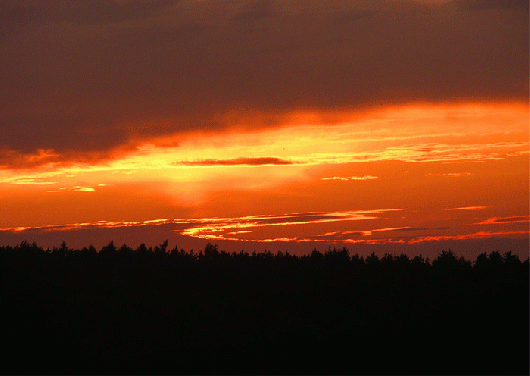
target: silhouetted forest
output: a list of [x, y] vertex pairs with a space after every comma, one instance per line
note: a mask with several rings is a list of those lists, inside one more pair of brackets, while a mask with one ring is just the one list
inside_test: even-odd
[[16, 247], [0, 246], [2, 306], [3, 374], [89, 373], [210, 374], [258, 373], [284, 374], [529, 374], [529, 260], [522, 261], [511, 253], [482, 253], [473, 261], [458, 257], [451, 251], [442, 251], [433, 261], [404, 255], [351, 255], [346, 248], [295, 256], [287, 252], [227, 253], [211, 243], [198, 252], [169, 249], [167, 241], [153, 248], [142, 245], [135, 249], [110, 243], [98, 251], [92, 246], [78, 250], [69, 249], [64, 242], [59, 248], [47, 249], [25, 242]]

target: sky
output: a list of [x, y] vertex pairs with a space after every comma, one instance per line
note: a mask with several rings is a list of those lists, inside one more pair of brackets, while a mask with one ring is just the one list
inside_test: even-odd
[[108, 243], [155, 246], [169, 239], [169, 248], [202, 249], [209, 241], [228, 251], [288, 251], [299, 254], [345, 246], [353, 253], [423, 254], [432, 257], [449, 248], [470, 259], [482, 252], [510, 251], [527, 258], [529, 246], [529, 9], [527, 0], [384, 1], [321, 0], [183, 0], [177, 1], [109, 0], [65, 1], [30, 0], [0, 0], [0, 245], [16, 245], [25, 240], [49, 248], [65, 242], [74, 249], [92, 244], [98, 248]]

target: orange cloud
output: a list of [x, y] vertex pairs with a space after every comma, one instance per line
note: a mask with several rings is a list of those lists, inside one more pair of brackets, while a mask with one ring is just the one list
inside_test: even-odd
[[529, 223], [530, 219], [530, 216], [526, 215], [528, 216], [521, 216], [499, 217], [493, 217], [483, 221], [475, 223], [473, 224], [480, 225], [501, 224], [522, 223]]
[[348, 181], [352, 180], [357, 181], [371, 180], [378, 179], [378, 177], [377, 176], [367, 175], [363, 175], [365, 176], [361, 176], [341, 177], [337, 177], [325, 178], [321, 178], [321, 180], [333, 180]]
[[460, 207], [449, 209], [445, 209], [448, 210], [482, 210], [487, 208], [487, 206], [468, 206], [466, 207]]
[[[274, 226], [304, 225], [311, 224], [375, 219], [378, 218], [372, 215], [391, 211], [395, 211], [400, 209], [377, 209], [379, 210], [338, 212], [324, 213], [319, 212], [313, 213], [307, 213], [293, 214], [278, 216], [250, 216], [239, 218], [232, 218], [209, 220], [204, 220], [209, 222], [208, 224], [187, 229], [182, 232], [183, 235], [202, 238], [217, 239], [225, 239], [222, 234], [217, 235], [211, 234], [217, 232], [223, 232], [229, 229], [241, 229]], [[240, 233], [249, 233], [246, 231]], [[233, 231], [229, 234], [235, 234]]]
[[527, 230], [523, 231], [497, 231], [493, 232], [481, 231], [475, 233], [469, 234], [446, 236], [427, 236], [406, 240], [406, 244], [411, 244], [422, 243], [430, 241], [453, 240], [481, 239], [497, 237], [507, 237], [521, 235], [525, 235], [527, 238], [530, 233], [530, 231]]

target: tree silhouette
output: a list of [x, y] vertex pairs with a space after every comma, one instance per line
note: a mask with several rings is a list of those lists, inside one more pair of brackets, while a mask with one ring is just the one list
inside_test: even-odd
[[459, 264], [458, 263], [457, 258], [453, 251], [449, 249], [448, 251], [442, 250], [441, 253], [432, 263], [433, 267], [444, 268], [452, 269], [456, 268]]
[[113, 241], [111, 241], [99, 251], [102, 256], [106, 256], [108, 257], [113, 256], [117, 253], [117, 249]]
[[123, 256], [131, 256], [133, 253], [133, 249], [125, 244], [124, 244], [119, 248], [118, 253]]
[[[335, 248], [300, 256], [287, 252], [227, 252], [209, 242], [199, 254], [174, 247], [168, 254], [168, 239], [153, 248], [141, 244], [135, 251], [124, 243], [118, 250], [112, 241], [98, 251], [92, 246], [77, 250], [68, 248], [64, 242], [57, 248], [45, 251], [34, 243], [23, 242], [15, 247], [0, 246], [2, 321], [2, 339], [11, 346], [4, 347], [4, 373], [225, 373], [365, 373], [450, 374], [463, 373], [528, 374], [528, 332], [529, 275], [528, 258], [523, 262], [509, 251], [501, 256], [499, 252], [481, 253], [473, 263], [450, 250], [441, 252], [431, 264], [420, 255], [410, 259], [406, 254], [378, 256], [374, 251], [366, 257]], [[14, 362], [21, 354], [31, 357], [33, 362]]]
[[141, 243], [137, 249], [136, 248], [136, 253], [139, 254], [144, 255], [149, 253], [150, 251], [143, 242], [142, 245]]
[[520, 265], [521, 263], [521, 262], [518, 256], [511, 253], [513, 252], [511, 250], [505, 253], [503, 258], [506, 265]]
[[207, 258], [211, 258], [215, 257], [219, 255], [218, 245], [217, 244], [213, 245], [211, 243], [207, 243], [204, 250], [204, 257]]
[[372, 266], [373, 267], [378, 266], [380, 265], [380, 261], [378, 256], [374, 253], [376, 252], [372, 252], [369, 256], [366, 257], [365, 261], [368, 266]]
[[158, 255], [166, 255], [166, 250], [168, 246], [168, 239], [166, 239], [163, 243], [158, 246], [155, 247], [154, 253]]

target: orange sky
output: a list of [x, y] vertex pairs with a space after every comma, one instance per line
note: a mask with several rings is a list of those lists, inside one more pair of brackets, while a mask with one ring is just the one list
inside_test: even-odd
[[[180, 137], [178, 147], [167, 147], [168, 139], [155, 140], [112, 160], [100, 164], [53, 163], [32, 168], [1, 171], [2, 212], [12, 214], [1, 218], [2, 237], [11, 242], [26, 237], [42, 243], [43, 233], [56, 232], [62, 234], [49, 238], [56, 242], [64, 232], [90, 229], [94, 235], [92, 242], [99, 245], [111, 240], [97, 234], [100, 228], [124, 228], [135, 234], [138, 228], [167, 228], [160, 236], [180, 243], [201, 245], [186, 238], [218, 242], [230, 249], [261, 249], [264, 243], [307, 244], [307, 248], [364, 244], [393, 245], [453, 241], [456, 249], [460, 240], [507, 238], [528, 242], [529, 111], [527, 105], [515, 103], [470, 103], [450, 105], [424, 104], [383, 108], [361, 114], [327, 114], [327, 118], [340, 119], [330, 124], [322, 123], [325, 117], [315, 113], [293, 113], [285, 123], [271, 129], [250, 131], [235, 125], [231, 130], [206, 134], [192, 133]], [[121, 234], [118, 241], [134, 243], [138, 238]]]
[[286, 250], [302, 252], [336, 246], [365, 251], [435, 254], [448, 247], [470, 256], [497, 249], [527, 255], [529, 243], [529, 203], [528, 2], [515, 0], [451, 1], [238, 1], [90, 1], [75, 3], [19, 0], [0, 3], [0, 146], [0, 245], [32, 241], [49, 248], [65, 240], [72, 247], [101, 246], [109, 242], [156, 245], [169, 238], [171, 246], [200, 249], [210, 240], [229, 250]]

